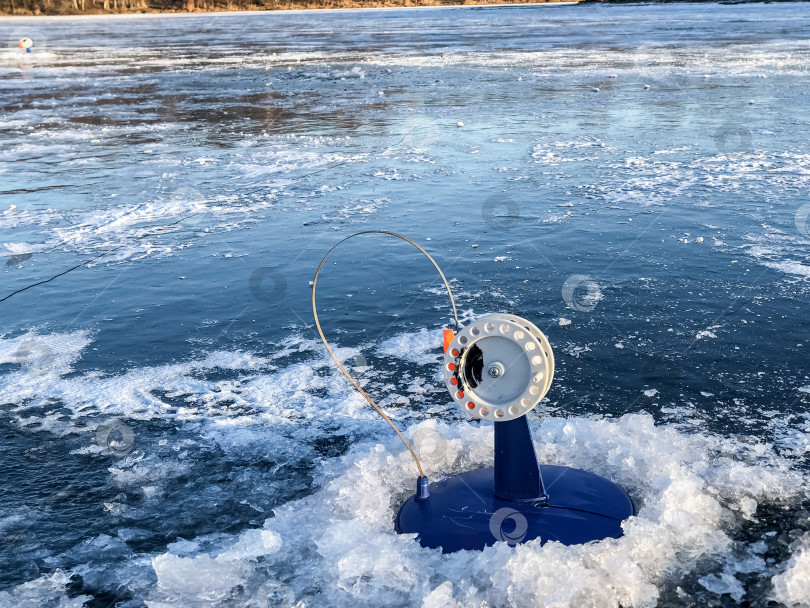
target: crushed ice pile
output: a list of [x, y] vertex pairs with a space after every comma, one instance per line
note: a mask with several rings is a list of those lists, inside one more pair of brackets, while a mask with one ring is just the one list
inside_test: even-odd
[[[301, 450], [310, 437], [323, 433], [323, 403], [329, 404], [332, 423], [359, 433], [362, 438], [341, 456], [317, 460], [313, 491], [275, 507], [262, 524], [231, 534], [216, 532], [169, 543], [165, 551], [138, 554], [126, 542], [137, 533], [123, 527], [115, 538], [104, 533], [71, 549], [75, 565], [70, 573], [60, 569], [0, 594], [0, 606], [88, 607], [89, 596], [69, 592], [72, 574], [102, 588], [129, 590], [133, 606], [144, 600], [149, 608], [243, 606], [352, 607], [419, 606], [426, 608], [501, 606], [657, 606], [663, 593], [687, 594], [681, 586], [698, 580], [698, 587], [740, 601], [744, 591], [739, 577], [754, 573], [772, 579], [768, 596], [788, 606], [810, 606], [810, 540], [798, 538], [784, 564], [762, 557], [779, 539], [765, 534], [746, 540], [740, 536], [765, 511], [793, 509], [808, 490], [806, 477], [768, 444], [747, 436], [725, 437], [683, 432], [679, 427], [658, 425], [644, 412], [613, 419], [531, 417], [539, 461], [588, 469], [626, 487], [638, 506], [638, 516], [626, 522], [624, 537], [573, 548], [535, 541], [514, 547], [501, 543], [482, 551], [446, 555], [419, 546], [411, 537], [393, 533], [393, 522], [399, 506], [413, 490], [415, 472], [412, 461], [396, 439], [382, 434], [372, 414], [356, 419], [362, 408], [338, 376], [311, 374], [313, 368], [331, 373], [315, 342], [298, 338], [276, 349], [275, 363], [243, 353], [213, 354], [197, 362], [129, 372], [120, 377], [59, 377], [93, 340], [87, 332], [37, 337], [54, 355], [49, 378], [25, 369], [2, 377], [2, 390], [21, 403], [60, 397], [81, 418], [94, 403], [117, 396], [117, 414], [148, 418], [173, 418], [177, 423], [199, 421], [216, 406], [209, 394], [213, 384], [191, 376], [206, 368], [241, 370], [247, 377], [230, 383], [229, 399], [236, 397], [254, 413], [205, 421], [202, 430], [223, 446], [246, 457], [267, 447], [267, 434], [279, 425], [299, 425], [298, 433], [280, 441], [289, 451]], [[432, 480], [492, 463], [492, 428], [463, 421], [407, 420], [408, 431]], [[124, 493], [146, 495], [160, 516], [161, 479], [184, 467], [170, 453], [166, 458], [134, 453], [109, 470]], [[409, 356], [422, 362], [435, 342], [428, 331], [395, 337], [409, 348]], [[168, 412], [150, 392], [151, 385], [200, 397], [187, 398], [187, 409]], [[0, 340], [3, 362], [20, 349], [21, 340]], [[279, 367], [278, 356], [305, 353], [309, 360]], [[397, 349], [390, 339], [376, 348], [379, 355]], [[309, 393], [314, 387], [326, 393], [318, 399]], [[357, 349], [341, 349], [340, 356], [352, 356]], [[256, 488], [256, 492], [273, 492], [270, 486]]]

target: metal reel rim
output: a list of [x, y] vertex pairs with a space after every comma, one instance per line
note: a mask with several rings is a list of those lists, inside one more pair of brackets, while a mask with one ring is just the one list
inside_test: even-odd
[[[454, 401], [470, 416], [497, 421], [509, 421], [524, 415], [540, 403], [550, 388], [554, 372], [554, 360], [551, 346], [542, 331], [529, 321], [516, 315], [496, 313], [479, 318], [460, 330], [448, 346], [444, 360], [444, 375], [446, 384]], [[480, 341], [493, 336], [505, 338], [518, 345], [529, 363], [529, 374], [525, 382], [526, 387], [510, 404], [489, 402], [465, 381], [463, 371], [471, 348]]]

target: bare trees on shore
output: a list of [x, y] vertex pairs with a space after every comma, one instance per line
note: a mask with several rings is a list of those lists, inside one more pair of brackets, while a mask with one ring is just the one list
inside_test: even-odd
[[381, 6], [419, 6], [494, 3], [525, 2], [543, 2], [555, 0], [0, 0], [0, 14], [13, 15], [103, 14], [110, 13], [221, 11], [255, 9], [262, 10], [290, 9], [299, 8], [345, 8]]
[[11, 15], [36, 15], [81, 14], [118, 13], [143, 12], [167, 10], [186, 10], [186, 0], [25, 0], [0, 0], [0, 14]]

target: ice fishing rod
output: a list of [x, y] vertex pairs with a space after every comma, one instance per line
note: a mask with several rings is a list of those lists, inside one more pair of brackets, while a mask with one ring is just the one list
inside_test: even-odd
[[354, 387], [383, 418], [393, 429], [405, 445], [414, 461], [418, 470], [420, 479], [426, 478], [418, 458], [413, 448], [398, 428], [389, 417], [358, 383], [341, 363], [334, 353], [328, 342], [321, 327], [317, 311], [316, 300], [317, 282], [324, 263], [330, 254], [339, 246], [350, 239], [364, 234], [378, 234], [392, 236], [402, 240], [415, 247], [428, 258], [440, 275], [448, 294], [452, 308], [456, 331], [460, 330], [460, 325], [452, 291], [444, 274], [437, 262], [426, 250], [412, 240], [398, 233], [382, 230], [368, 230], [358, 232], [344, 238], [327, 251], [317, 268], [312, 287], [312, 305], [314, 318], [318, 333], [329, 354], [340, 370], [344, 374]]
[[[541, 543], [553, 540], [569, 546], [622, 536], [622, 522], [636, 513], [635, 505], [626, 491], [608, 479], [583, 470], [560, 465], [539, 464], [526, 415], [543, 400], [552, 383], [555, 367], [552, 347], [543, 332], [529, 320], [511, 313], [486, 314], [463, 327], [459, 323], [452, 292], [439, 265], [421, 246], [399, 234], [382, 230], [369, 230], [350, 235], [333, 246], [320, 261], [312, 286], [312, 303], [316, 326], [328, 353], [359, 393], [377, 410], [405, 444], [419, 471], [415, 493], [402, 504], [395, 518], [395, 532], [414, 535], [422, 547], [439, 548], [446, 553], [462, 550], [480, 550], [499, 541], [515, 544], [536, 539]], [[451, 299], [456, 331], [444, 330], [444, 354], [442, 367], [445, 384], [455, 404], [471, 419], [494, 422], [494, 466], [459, 473], [430, 484], [413, 449], [398, 428], [337, 359], [323, 332], [317, 315], [316, 290], [318, 276], [329, 254], [340, 244], [362, 234], [382, 234], [402, 239], [420, 250], [436, 267]]]

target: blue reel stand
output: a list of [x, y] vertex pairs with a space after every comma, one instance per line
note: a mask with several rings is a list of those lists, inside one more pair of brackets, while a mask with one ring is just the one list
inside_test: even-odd
[[472, 416], [494, 421], [494, 467], [469, 471], [432, 484], [424, 477], [418, 478], [417, 493], [404, 502], [394, 524], [398, 533], [417, 533], [420, 545], [449, 553], [464, 549], [479, 550], [498, 541], [516, 544], [538, 538], [544, 543], [551, 539], [569, 546], [622, 535], [621, 522], [636, 513], [634, 504], [626, 492], [614, 483], [595, 474], [567, 467], [538, 464], [526, 416], [542, 399], [550, 387], [554, 371], [553, 353], [545, 335], [529, 321], [513, 315], [496, 314], [484, 317], [461, 330], [447, 347], [444, 361], [446, 382], [456, 403]]

